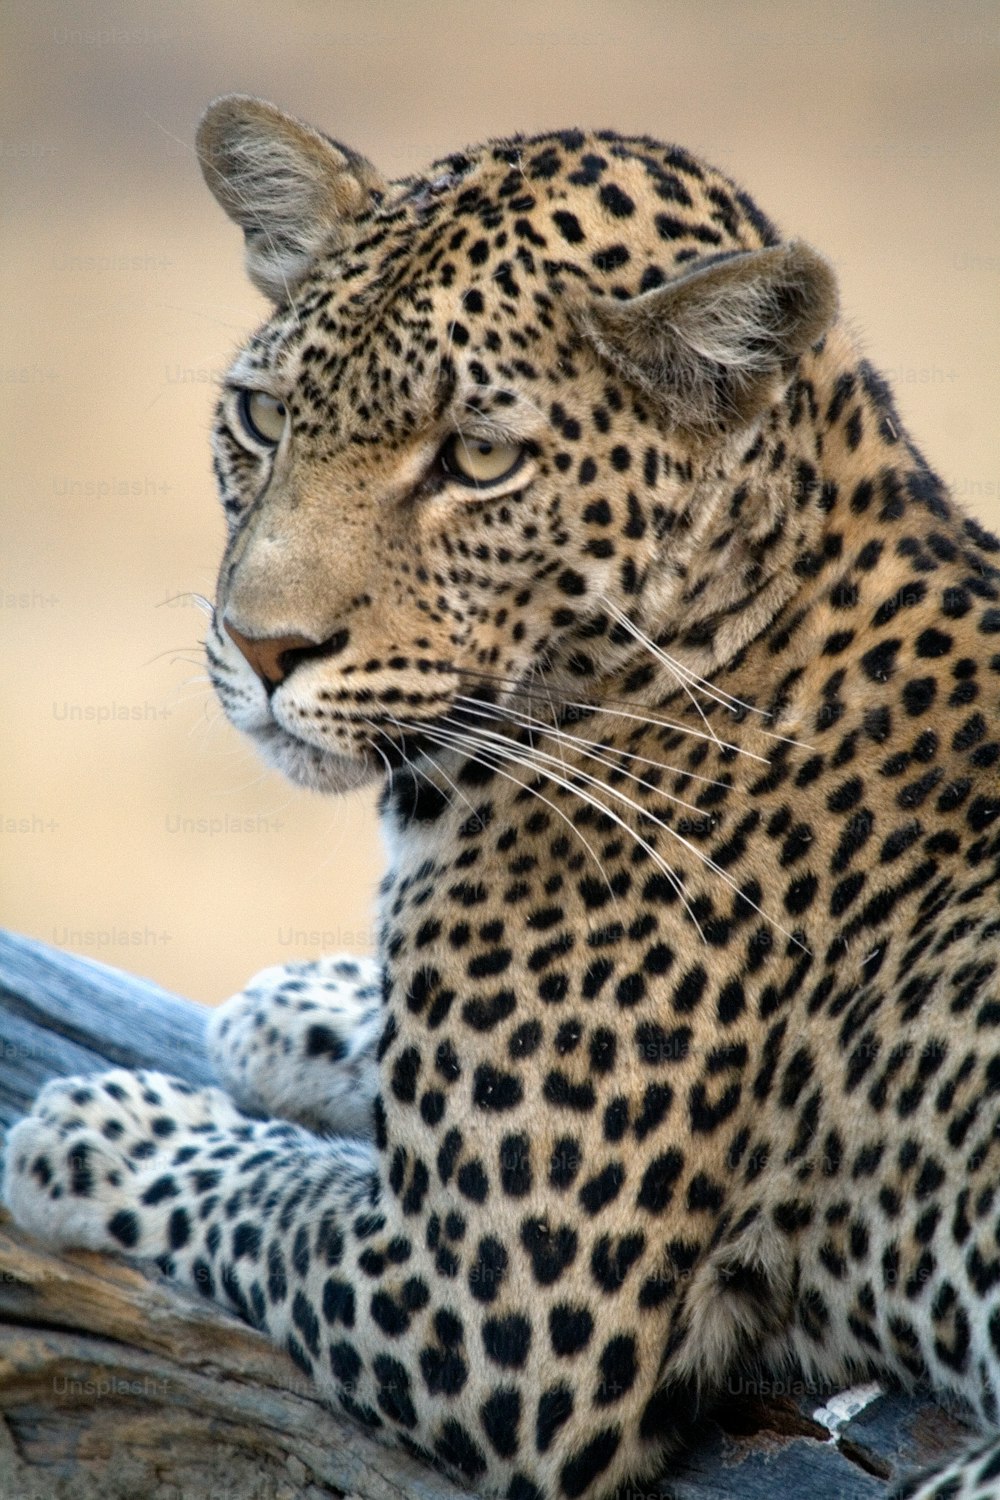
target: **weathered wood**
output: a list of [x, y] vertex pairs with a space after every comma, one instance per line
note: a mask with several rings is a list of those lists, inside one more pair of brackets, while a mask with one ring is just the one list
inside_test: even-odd
[[287, 1495], [289, 1500], [354, 1490], [370, 1500], [461, 1500], [461, 1491], [337, 1417], [322, 1405], [294, 1365], [264, 1339], [211, 1305], [201, 1303], [110, 1258], [82, 1252], [61, 1259], [12, 1231], [8, 1221], [0, 1223], [0, 1406], [19, 1454], [6, 1475], [0, 1455], [0, 1495], [29, 1495], [28, 1479], [75, 1476], [75, 1494], [108, 1496], [110, 1480], [132, 1475], [127, 1494], [154, 1496], [162, 1476], [183, 1496]]
[[[220, 1309], [110, 1257], [79, 1252], [61, 1257], [28, 1239], [0, 1214], [0, 1498], [24, 1500], [317, 1500], [343, 1493], [365, 1500], [461, 1500], [462, 1491], [349, 1424], [316, 1400], [312, 1386], [281, 1351]], [[924, 1399], [881, 1396], [831, 1439], [812, 1416], [821, 1394], [748, 1396], [745, 1381], [695, 1435], [688, 1459], [672, 1467], [670, 1482], [641, 1486], [646, 1500], [761, 1500], [778, 1494], [820, 1500], [879, 1500], [899, 1473], [957, 1451], [970, 1436], [961, 1422]], [[204, 1053], [205, 1011], [142, 980], [18, 937], [0, 934], [0, 1131], [26, 1110], [39, 1086], [49, 1077], [115, 1066], [156, 1067], [201, 1084], [214, 1081]]]
[[154, 1067], [201, 1085], [216, 1081], [207, 1060], [204, 1041], [206, 1018], [205, 1008], [173, 996], [153, 984], [92, 961], [67, 954], [22, 937], [0, 932], [0, 1126], [8, 1126], [28, 1109], [40, 1086], [50, 1077], [89, 1072], [113, 1066]]

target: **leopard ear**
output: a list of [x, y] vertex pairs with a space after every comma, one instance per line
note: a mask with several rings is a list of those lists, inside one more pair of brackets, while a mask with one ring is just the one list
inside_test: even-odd
[[342, 241], [344, 221], [364, 216], [387, 186], [383, 178], [367, 160], [263, 101], [239, 94], [216, 99], [204, 114], [197, 131], [197, 152], [206, 183], [225, 211], [245, 232], [247, 272], [256, 286], [277, 305], [287, 301], [317, 255]]
[[672, 425], [694, 432], [709, 432], [749, 423], [778, 398], [795, 359], [819, 339], [837, 316], [836, 278], [827, 261], [803, 243], [792, 243], [723, 257], [696, 268], [665, 285], [627, 300], [595, 299], [578, 316], [584, 332], [604, 358], [664, 411]]

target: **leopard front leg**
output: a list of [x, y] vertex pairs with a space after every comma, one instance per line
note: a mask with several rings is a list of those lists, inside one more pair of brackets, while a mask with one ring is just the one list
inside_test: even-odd
[[[246, 1120], [218, 1090], [196, 1090], [163, 1075], [116, 1072], [94, 1078], [62, 1080], [43, 1091], [33, 1113], [14, 1127], [7, 1143], [5, 1199], [19, 1225], [51, 1242], [154, 1260], [170, 1277], [229, 1308], [285, 1349], [325, 1397], [367, 1428], [397, 1438], [411, 1455], [440, 1464], [493, 1495], [548, 1496], [514, 1468], [509, 1451], [489, 1453], [480, 1426], [481, 1414], [505, 1416], [510, 1398], [482, 1366], [483, 1355], [454, 1308], [437, 1300], [431, 1247], [439, 1235], [403, 1216], [399, 1203], [381, 1182], [375, 1146], [356, 1139], [323, 1139], [292, 1123]], [[504, 1366], [520, 1369], [525, 1335], [518, 1319], [515, 1339], [500, 1326], [495, 1337]], [[456, 1288], [450, 1278], [444, 1289], [451, 1304]]]
[[[31, 1114], [17, 1122], [9, 1134], [5, 1152], [4, 1201], [19, 1225], [53, 1245], [117, 1252], [157, 1261], [166, 1274], [231, 1307], [246, 1321], [284, 1342], [302, 1367], [313, 1373], [306, 1347], [318, 1353], [315, 1319], [304, 1314], [303, 1289], [309, 1284], [316, 1307], [353, 1302], [349, 1283], [335, 1284], [329, 1273], [345, 1254], [344, 1223], [376, 1204], [379, 1193], [372, 1147], [352, 1138], [322, 1141], [294, 1123], [248, 1120], [219, 1089], [200, 1089], [164, 1074], [118, 1069], [97, 1077], [53, 1080], [41, 1091]], [[325, 1273], [318, 1285], [308, 1274], [314, 1255]]]
[[378, 1085], [375, 1054], [383, 1023], [380, 967], [373, 959], [343, 955], [275, 966], [256, 975], [246, 987], [214, 1012], [208, 1026], [208, 1046], [221, 1081], [240, 1106], [253, 1113], [297, 1121], [316, 1131], [361, 1137], [372, 1136], [372, 1105]]
[[[420, 1152], [399, 1145], [386, 1161], [371, 1141], [320, 1138], [296, 1124], [245, 1119], [217, 1090], [197, 1090], [162, 1075], [117, 1072], [91, 1080], [66, 1080], [46, 1088], [33, 1114], [13, 1128], [8, 1144], [6, 1200], [19, 1224], [53, 1242], [150, 1258], [175, 1280], [228, 1307], [290, 1354], [324, 1397], [370, 1430], [395, 1438], [411, 1455], [440, 1464], [477, 1492], [513, 1500], [595, 1500], [656, 1459], [656, 1445], [641, 1439], [637, 1410], [626, 1421], [624, 1407], [651, 1397], [649, 1381], [638, 1390], [637, 1330], [622, 1336], [610, 1297], [594, 1318], [567, 1300], [560, 1275], [577, 1256], [576, 1237], [529, 1214], [508, 1249], [502, 1244], [496, 1207], [478, 1203], [476, 1172], [459, 1176], [474, 1195], [436, 1194], [445, 1213], [430, 1206], [436, 1190]], [[596, 1240], [579, 1258], [610, 1278], [610, 1262]], [[450, 1175], [443, 1159], [434, 1168], [438, 1177]]]

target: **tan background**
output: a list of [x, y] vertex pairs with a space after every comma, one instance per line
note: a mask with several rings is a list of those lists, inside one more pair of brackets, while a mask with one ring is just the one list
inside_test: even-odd
[[200, 618], [185, 590], [210, 591], [223, 528], [214, 503], [205, 442], [215, 378], [263, 306], [242, 280], [238, 237], [203, 189], [190, 144], [198, 115], [211, 95], [236, 90], [267, 96], [361, 148], [389, 172], [418, 168], [435, 155], [490, 134], [580, 123], [643, 131], [693, 147], [744, 181], [778, 222], [830, 253], [871, 358], [892, 376], [903, 413], [930, 458], [974, 511], [998, 526], [997, 168], [1000, 5], [984, 3], [734, 3], [654, 0], [330, 0], [326, 3], [33, 3], [5, 8], [7, 75], [0, 159], [7, 227], [1, 500], [6, 515], [0, 579], [5, 665], [0, 816], [5, 924], [130, 969], [215, 1003], [263, 964], [343, 946], [366, 949], [379, 853], [369, 797], [324, 801], [284, 786], [220, 719], [198, 661]]

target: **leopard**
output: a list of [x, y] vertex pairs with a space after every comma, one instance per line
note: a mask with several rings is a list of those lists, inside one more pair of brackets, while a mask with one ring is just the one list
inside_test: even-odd
[[328, 795], [374, 784], [386, 851], [374, 957], [335, 956], [271, 968], [213, 1014], [208, 1041], [221, 1087], [203, 1090], [151, 1070], [52, 1080], [9, 1138], [5, 1199], [19, 1224], [54, 1245], [126, 1254], [236, 1313], [287, 1352], [335, 1410], [480, 1493], [512, 1500], [594, 1500], [666, 1471], [736, 1371], [797, 1368], [816, 1381], [883, 1380], [957, 1401], [986, 1435], [947, 1471], [906, 1477], [906, 1494], [1000, 1494], [1000, 816], [1000, 542], [958, 505], [908, 434], [890, 391], [841, 313], [834, 267], [804, 241], [786, 238], [742, 187], [686, 150], [645, 137], [574, 128], [486, 141], [392, 181], [359, 153], [264, 102], [235, 94], [210, 105], [196, 150], [209, 190], [244, 234], [247, 271], [270, 308], [225, 375], [213, 428], [213, 463], [229, 530], [206, 640], [208, 670], [225, 714], [292, 783]]

